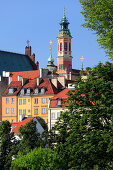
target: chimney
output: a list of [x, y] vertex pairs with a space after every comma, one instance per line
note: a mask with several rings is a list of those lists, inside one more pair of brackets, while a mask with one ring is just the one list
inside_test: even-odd
[[30, 55], [30, 59], [35, 63], [35, 54], [33, 53], [31, 57]]
[[36, 63], [37, 70], [39, 70], [39, 62], [37, 60]]
[[52, 78], [51, 81], [53, 85], [57, 88], [58, 88], [58, 85], [57, 78]]
[[58, 77], [58, 81], [60, 82], [63, 87], [65, 87], [65, 77]]
[[26, 46], [25, 49], [25, 55], [28, 55], [30, 58], [31, 54], [31, 46]]
[[37, 86], [39, 86], [42, 79], [41, 78], [37, 78]]

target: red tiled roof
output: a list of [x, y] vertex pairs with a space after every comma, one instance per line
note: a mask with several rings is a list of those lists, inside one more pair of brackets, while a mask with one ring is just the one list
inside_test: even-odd
[[33, 71], [29, 71], [15, 72], [11, 72], [10, 74], [12, 77], [12, 81], [18, 81], [18, 76], [22, 76], [22, 78], [32, 79], [39, 78], [40, 78], [40, 70], [31, 70]]
[[[18, 133], [18, 129], [22, 126], [26, 125], [26, 123], [35, 118], [33, 117], [27, 117], [21, 122], [11, 123], [12, 129], [12, 133], [13, 131], [16, 135]], [[16, 126], [16, 127], [15, 128], [15, 126]]]
[[20, 81], [12, 81], [10, 84], [3, 93], [4, 95], [8, 93], [8, 89], [11, 87], [17, 87], [17, 90], [12, 94], [16, 94], [21, 90], [22, 84], [22, 82]]
[[[62, 107], [66, 107], [66, 106], [69, 106], [69, 103], [67, 103], [67, 98], [68, 98], [67, 92], [70, 91], [70, 89], [67, 88], [58, 93], [58, 94], [54, 95], [54, 97], [50, 98], [50, 106], [49, 106], [50, 108], [54, 108], [57, 107], [57, 101], [58, 101], [57, 99], [63, 99], [63, 102], [62, 102]], [[71, 90], [72, 90], [72, 89]]]

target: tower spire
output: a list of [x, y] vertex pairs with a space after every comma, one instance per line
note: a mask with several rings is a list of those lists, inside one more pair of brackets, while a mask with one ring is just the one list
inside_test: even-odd
[[64, 17], [65, 15], [65, 6], [64, 8]]
[[83, 61], [84, 59], [82, 55], [82, 58], [80, 58], [82, 61], [82, 71], [83, 69]]

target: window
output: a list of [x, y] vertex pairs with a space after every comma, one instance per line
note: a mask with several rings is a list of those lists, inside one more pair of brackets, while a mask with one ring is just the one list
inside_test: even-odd
[[22, 81], [22, 76], [18, 76], [18, 81]]
[[38, 109], [34, 109], [34, 114], [38, 114]]
[[51, 119], [55, 119], [55, 113], [52, 113], [51, 115]]
[[35, 90], [35, 94], [38, 94], [39, 93], [39, 89], [37, 87]]
[[42, 114], [45, 114], [45, 108], [42, 108]]
[[48, 108], [47, 110], [47, 115], [48, 113]]
[[30, 99], [28, 99], [28, 102], [30, 102]]
[[23, 109], [23, 114], [26, 115], [26, 109]]
[[41, 93], [44, 94], [45, 92], [45, 88], [41, 88]]
[[59, 66], [59, 70], [63, 70], [63, 64], [60, 64]]
[[11, 108], [11, 113], [14, 113], [14, 108]]
[[61, 100], [58, 100], [57, 103], [58, 106], [61, 105]]
[[23, 96], [24, 92], [24, 89], [21, 89], [21, 93]]
[[10, 103], [9, 102], [9, 98], [6, 98], [6, 104]]
[[11, 103], [14, 103], [14, 98], [11, 98]]
[[64, 45], [64, 51], [67, 51], [67, 42], [65, 42]]
[[51, 124], [52, 129], [54, 126], [54, 124]]
[[60, 116], [60, 112], [57, 112], [57, 118], [61, 117]]
[[11, 94], [14, 92], [14, 89], [11, 88], [7, 91]]
[[19, 109], [19, 115], [22, 115], [22, 109]]
[[49, 98], [48, 99], [47, 97], [46, 102], [49, 103]]
[[60, 43], [60, 51], [62, 51], [62, 43]]
[[6, 108], [6, 112], [8, 115], [9, 111], [9, 108]]
[[22, 105], [22, 99], [19, 99], [19, 105]]
[[14, 119], [12, 119], [12, 122], [14, 122]]
[[48, 123], [48, 118], [47, 120], [47, 125]]
[[27, 89], [27, 94], [30, 94], [30, 88]]
[[26, 99], [23, 99], [23, 104], [26, 104]]
[[45, 98], [42, 98], [42, 103], [45, 103]]
[[69, 70], [72, 70], [72, 65], [69, 65]]
[[30, 110], [30, 108], [28, 111], [29, 114]]
[[71, 43], [69, 43], [69, 51], [71, 51]]
[[35, 98], [34, 100], [34, 104], [38, 104], [38, 98]]

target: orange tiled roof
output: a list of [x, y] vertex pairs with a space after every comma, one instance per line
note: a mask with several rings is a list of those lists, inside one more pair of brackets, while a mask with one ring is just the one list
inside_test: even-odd
[[[57, 103], [58, 99], [60, 99], [64, 100], [62, 103], [62, 107], [70, 106], [68, 105], [70, 104], [66, 102], [68, 101], [66, 101], [68, 97], [67, 92], [70, 91], [67, 87], [66, 89], [62, 90], [62, 91], [55, 95], [53, 96], [55, 97], [50, 98], [50, 108], [54, 108], [57, 107]], [[72, 90], [72, 89], [71, 88], [71, 90]]]
[[12, 94], [16, 94], [21, 90], [22, 84], [22, 82], [20, 81], [12, 81], [10, 84], [3, 93], [4, 95], [8, 93], [8, 89], [11, 87], [17, 87], [17, 90]]
[[22, 126], [26, 125], [26, 123], [35, 118], [33, 117], [27, 117], [21, 122], [11, 123], [12, 129], [13, 127], [12, 132], [14, 132], [16, 135], [18, 133], [18, 129]]
[[12, 77], [12, 81], [18, 81], [18, 76], [22, 76], [22, 78], [32, 79], [39, 78], [40, 78], [40, 70], [31, 70], [33, 71], [29, 71], [15, 72], [11, 72], [10, 74]]

